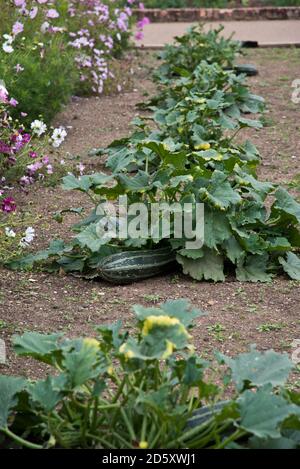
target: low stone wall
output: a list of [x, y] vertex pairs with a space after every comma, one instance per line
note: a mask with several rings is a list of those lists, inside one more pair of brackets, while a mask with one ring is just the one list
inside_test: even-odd
[[146, 16], [153, 22], [184, 22], [213, 21], [236, 21], [247, 20], [251, 21], [258, 20], [279, 20], [300, 19], [300, 7], [250, 7], [246, 8], [234, 8], [230, 9], [212, 8], [191, 8], [157, 9], [134, 10], [134, 14], [140, 19]]

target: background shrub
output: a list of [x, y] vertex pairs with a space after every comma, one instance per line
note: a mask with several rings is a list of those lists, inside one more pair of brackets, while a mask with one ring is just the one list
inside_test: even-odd
[[115, 81], [115, 76], [110, 67], [110, 62], [121, 57], [123, 51], [129, 46], [130, 28], [132, 24], [130, 2], [105, 0], [57, 0], [40, 3], [36, 0], [25, 0], [22, 7], [22, 0], [14, 1], [0, 0], [1, 15], [0, 30], [0, 80], [4, 80], [6, 87], [21, 105], [11, 114], [14, 118], [19, 116], [20, 111], [27, 113], [27, 124], [41, 116], [48, 123], [68, 100], [72, 94], [102, 94], [106, 81]]

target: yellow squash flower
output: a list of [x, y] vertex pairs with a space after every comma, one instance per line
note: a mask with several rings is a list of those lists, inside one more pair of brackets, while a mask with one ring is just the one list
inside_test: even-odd
[[131, 350], [126, 350], [126, 348], [127, 344], [125, 343], [120, 346], [119, 351], [120, 353], [124, 354], [126, 360], [127, 360], [134, 357], [134, 352]]
[[88, 347], [92, 348], [96, 348], [98, 349], [100, 344], [98, 340], [97, 339], [88, 337], [83, 339], [83, 344]]
[[209, 150], [211, 147], [210, 143], [206, 142], [208, 143], [202, 143], [194, 146], [195, 149], [198, 150]]

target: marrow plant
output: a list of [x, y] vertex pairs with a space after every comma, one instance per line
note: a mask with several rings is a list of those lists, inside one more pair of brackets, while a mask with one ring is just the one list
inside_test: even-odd
[[[221, 38], [218, 30], [204, 34], [201, 30], [193, 29], [185, 36], [177, 40], [180, 45], [167, 47], [162, 55], [163, 62], [155, 74], [160, 93], [143, 106], [152, 112], [134, 119], [135, 130], [129, 137], [114, 141], [107, 148], [91, 151], [92, 155], [106, 155], [107, 174], [96, 173], [79, 177], [68, 175], [63, 180], [63, 189], [84, 191], [96, 206], [86, 218], [81, 209], [70, 209], [83, 217], [73, 228], [75, 235], [73, 241], [66, 245], [60, 240], [53, 241], [48, 249], [11, 263], [10, 268], [26, 268], [34, 263], [51, 259], [51, 269], [61, 269], [89, 277], [97, 277], [103, 257], [122, 251], [170, 246], [176, 253], [176, 258], [184, 273], [198, 280], [224, 281], [227, 274], [233, 272], [239, 281], [270, 281], [273, 275], [285, 271], [292, 279], [300, 280], [300, 260], [297, 254], [300, 247], [300, 204], [283, 188], [269, 182], [259, 181], [255, 172], [261, 156], [250, 141], [239, 143], [235, 141], [237, 134], [246, 127], [258, 129], [263, 126], [260, 116], [264, 109], [264, 100], [250, 92], [244, 76], [234, 72], [234, 61], [240, 46], [235, 42]], [[97, 213], [98, 203], [115, 200], [122, 195], [127, 195], [128, 203], [142, 202], [148, 205], [154, 202], [205, 204], [204, 246], [198, 249], [185, 249], [185, 237], [174, 239], [172, 228], [169, 237], [162, 235], [161, 229], [150, 231], [148, 238], [124, 239], [97, 236], [97, 226], [103, 216]], [[65, 209], [55, 215], [61, 223]]]
[[294, 365], [286, 355], [271, 351], [259, 352], [255, 348], [234, 358], [218, 354], [212, 363], [205, 361], [195, 352], [189, 332], [194, 319], [204, 314], [191, 307], [185, 299], [165, 302], [158, 307], [146, 308], [140, 305], [133, 306], [137, 326], [134, 334], [122, 329], [120, 322], [96, 327], [98, 338], [90, 337], [69, 339], [60, 333], [44, 334], [29, 332], [14, 337], [14, 350], [19, 356], [32, 358], [53, 368], [53, 374], [47, 374], [47, 378], [36, 380], [0, 375], [0, 447], [41, 449], [54, 448], [202, 448], [300, 448], [300, 397], [285, 385]]

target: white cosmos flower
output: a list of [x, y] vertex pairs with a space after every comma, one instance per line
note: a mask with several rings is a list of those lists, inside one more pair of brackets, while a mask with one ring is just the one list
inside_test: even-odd
[[44, 33], [47, 31], [50, 26], [50, 23], [47, 21], [45, 21], [41, 26], [41, 32]]
[[16, 234], [11, 228], [7, 227], [5, 227], [5, 232], [6, 236], [11, 238], [15, 238]]
[[35, 134], [38, 136], [40, 136], [46, 132], [47, 128], [46, 124], [43, 121], [39, 120], [34, 120], [31, 124], [31, 128], [34, 134]]
[[53, 147], [57, 148], [62, 144], [65, 139], [66, 135], [67, 137], [67, 132], [64, 127], [60, 127], [55, 129], [54, 130], [51, 137]]
[[25, 236], [21, 239], [20, 243], [19, 243], [21, 247], [27, 247], [33, 240], [35, 236], [35, 232], [34, 228], [30, 227], [28, 227], [25, 232]]
[[8, 44], [12, 44], [14, 39], [12, 35], [7, 34], [3, 34], [3, 36], [5, 40], [6, 43]]
[[10, 54], [11, 53], [15, 50], [13, 48], [10, 44], [6, 42], [4, 43], [3, 43], [2, 47], [3, 51]]

